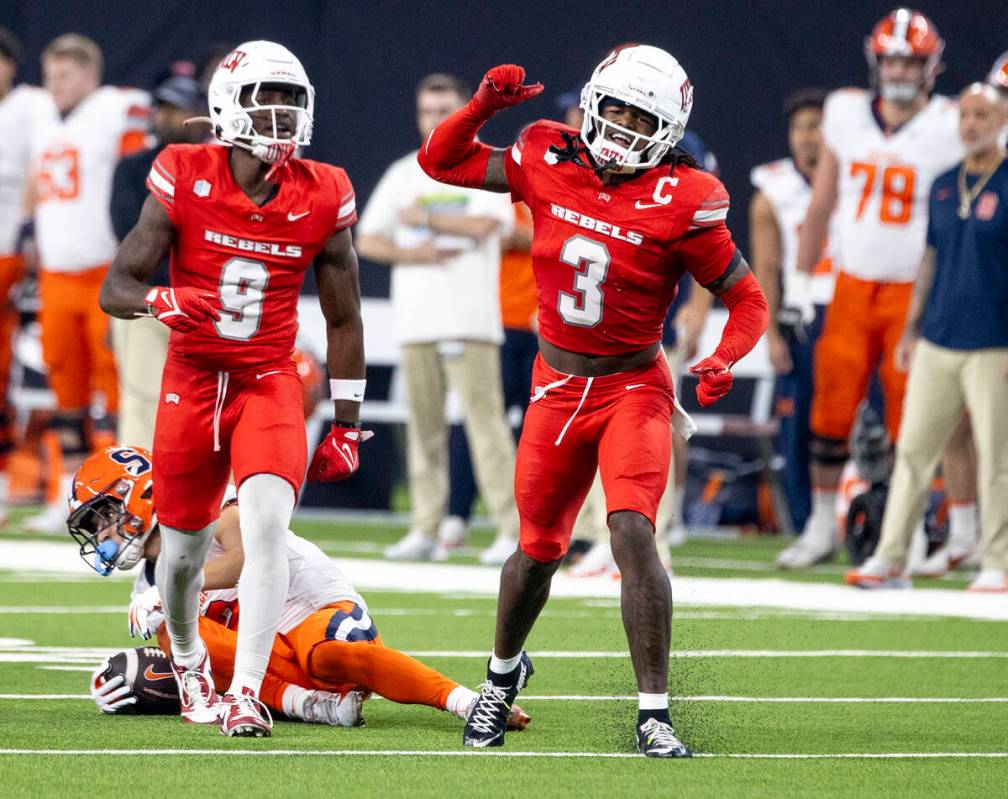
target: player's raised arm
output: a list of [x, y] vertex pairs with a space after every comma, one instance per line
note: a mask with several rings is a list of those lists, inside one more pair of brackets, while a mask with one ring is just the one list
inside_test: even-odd
[[368, 431], [360, 430], [359, 417], [366, 386], [362, 320], [360, 313], [360, 294], [357, 257], [353, 248], [349, 229], [344, 229], [333, 235], [315, 262], [320, 304], [326, 324], [327, 344], [327, 365], [331, 377], [330, 385], [334, 407], [334, 422], [330, 433], [316, 450], [308, 471], [308, 480], [328, 482], [341, 480], [353, 474], [359, 466], [358, 445], [373, 435]]
[[534, 97], [543, 91], [542, 83], [524, 85], [525, 70], [520, 66], [508, 64], [494, 67], [486, 73], [477, 91], [468, 104], [439, 124], [426, 140], [418, 154], [418, 161], [425, 172], [438, 181], [454, 185], [500, 192], [509, 192], [504, 159], [506, 150], [491, 147], [475, 140], [479, 129], [496, 112]]
[[149, 195], [143, 206], [138, 222], [122, 242], [104, 280], [99, 299], [100, 307], [107, 313], [118, 318], [132, 319], [138, 316], [153, 316], [167, 326], [184, 332], [192, 329], [207, 319], [219, 319], [219, 298], [213, 293], [190, 288], [151, 287], [145, 282], [168, 251], [175, 233], [174, 227], [167, 213], [157, 199]]

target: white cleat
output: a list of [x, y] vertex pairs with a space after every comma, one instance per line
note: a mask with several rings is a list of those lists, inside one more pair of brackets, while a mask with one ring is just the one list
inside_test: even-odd
[[986, 593], [1008, 593], [1008, 575], [1004, 570], [992, 569], [984, 569], [980, 573], [968, 586], [966, 590], [971, 592]]
[[507, 561], [515, 551], [518, 545], [517, 541], [509, 536], [498, 536], [489, 547], [481, 552], [479, 556], [479, 560], [482, 565], [495, 566], [501, 565]]
[[435, 541], [420, 530], [411, 530], [404, 537], [394, 544], [384, 549], [384, 558], [397, 561], [426, 561], [431, 559], [436, 545]]
[[61, 504], [49, 505], [40, 513], [25, 519], [21, 524], [26, 531], [34, 533], [53, 534], [66, 531], [67, 508]]
[[686, 543], [688, 535], [686, 526], [680, 522], [669, 523], [666, 529], [665, 536], [667, 543], [670, 548], [677, 548], [682, 546]]
[[362, 706], [365, 699], [364, 693], [359, 691], [350, 691], [343, 695], [321, 690], [309, 690], [299, 709], [298, 718], [309, 723], [323, 724], [342, 727], [359, 727], [365, 724], [362, 713]]
[[925, 559], [923, 563], [913, 564], [910, 571], [913, 576], [917, 576], [929, 578], [941, 578], [951, 570], [951, 563], [949, 551], [947, 546], [942, 546]]
[[615, 578], [619, 577], [620, 573], [611, 550], [610, 541], [606, 539], [595, 543], [585, 556], [566, 571], [569, 576], [579, 578], [600, 577], [609, 576]]
[[436, 546], [433, 552], [432, 560], [440, 562], [445, 561], [461, 547], [465, 544], [468, 536], [468, 525], [462, 517], [456, 516], [447, 516], [442, 521], [439, 527]]
[[797, 570], [806, 569], [818, 564], [831, 561], [835, 556], [837, 549], [834, 538], [825, 539], [820, 535], [814, 535], [810, 532], [805, 532], [787, 548], [778, 554], [775, 564], [778, 569]]
[[907, 569], [898, 567], [890, 563], [880, 556], [872, 556], [857, 569], [849, 571], [845, 574], [845, 584], [866, 589], [879, 589], [883, 588], [904, 589], [911, 588], [912, 584]]

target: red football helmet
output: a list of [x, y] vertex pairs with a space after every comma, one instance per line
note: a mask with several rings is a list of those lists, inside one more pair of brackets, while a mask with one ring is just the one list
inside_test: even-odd
[[923, 76], [921, 81], [915, 84], [895, 83], [877, 86], [883, 99], [899, 102], [910, 102], [922, 88], [929, 93], [942, 67], [941, 58], [944, 48], [944, 42], [931, 20], [919, 11], [907, 8], [898, 8], [879, 21], [865, 42], [865, 50], [871, 73], [873, 83], [879, 84], [877, 73], [879, 58], [886, 56], [900, 56], [920, 59], [923, 64]]
[[298, 375], [302, 382], [303, 392], [304, 412], [306, 419], [311, 416], [322, 397], [323, 381], [324, 383], [323, 371], [317, 360], [310, 352], [300, 349], [295, 349], [292, 357], [296, 366]]
[[997, 59], [988, 76], [988, 82], [1003, 93], [1008, 93], [1008, 50]]
[[[153, 503], [153, 479], [151, 453], [139, 447], [117, 446], [106, 448], [90, 456], [81, 466], [74, 478], [69, 500], [70, 512], [67, 523], [70, 534], [80, 545], [80, 554], [87, 564], [105, 577], [115, 569], [131, 569], [142, 558], [144, 544], [156, 525]], [[99, 541], [99, 535], [104, 531], [114, 532], [115, 536]]]

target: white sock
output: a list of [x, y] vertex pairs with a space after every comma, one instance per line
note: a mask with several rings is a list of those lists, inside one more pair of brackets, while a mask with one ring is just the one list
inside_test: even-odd
[[949, 510], [949, 547], [958, 550], [967, 550], [973, 548], [977, 543], [979, 530], [977, 504], [973, 503], [950, 503]]
[[814, 489], [812, 499], [812, 510], [802, 537], [808, 539], [830, 545], [834, 545], [838, 536], [836, 510], [837, 492], [833, 490]]
[[198, 666], [205, 650], [198, 632], [199, 594], [203, 584], [203, 569], [207, 551], [212, 541], [216, 522], [198, 531], [184, 532], [164, 525], [160, 525], [161, 551], [157, 560], [155, 577], [162, 601], [166, 626], [171, 642], [173, 660], [184, 667], [193, 669]]
[[444, 710], [460, 718], [464, 719], [468, 719], [468, 710], [472, 702], [477, 696], [476, 692], [460, 685], [451, 691], [447, 698]]
[[271, 474], [256, 474], [246, 479], [238, 490], [238, 507], [244, 554], [244, 563], [237, 588], [240, 613], [238, 626], [234, 676], [228, 692], [239, 695], [243, 688], [250, 688], [257, 696], [264, 676], [289, 588], [289, 566], [286, 548], [287, 532], [296, 499], [293, 489], [285, 479]]
[[304, 719], [303, 707], [303, 703], [308, 694], [308, 690], [296, 685], [290, 684], [285, 689], [281, 698], [281, 708], [284, 714], [291, 718]]
[[521, 657], [521, 653], [511, 658], [506, 659], [502, 659], [492, 652], [489, 665], [489, 670], [497, 674], [507, 674], [513, 671], [519, 664]]
[[658, 710], [667, 709], [669, 704], [668, 693], [645, 693], [641, 692], [638, 694], [639, 702], [639, 710]]

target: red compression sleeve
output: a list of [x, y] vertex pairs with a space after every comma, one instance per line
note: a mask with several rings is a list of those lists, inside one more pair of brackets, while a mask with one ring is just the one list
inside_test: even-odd
[[730, 364], [736, 363], [753, 348], [768, 327], [768, 307], [766, 299], [754, 275], [751, 272], [719, 297], [728, 309], [729, 317], [722, 334], [720, 342], [715, 352]]
[[493, 112], [482, 108], [475, 97], [468, 104], [441, 122], [430, 135], [418, 153], [418, 161], [424, 172], [434, 179], [447, 184], [472, 188], [482, 188], [490, 155], [494, 148], [476, 141], [474, 136]]

